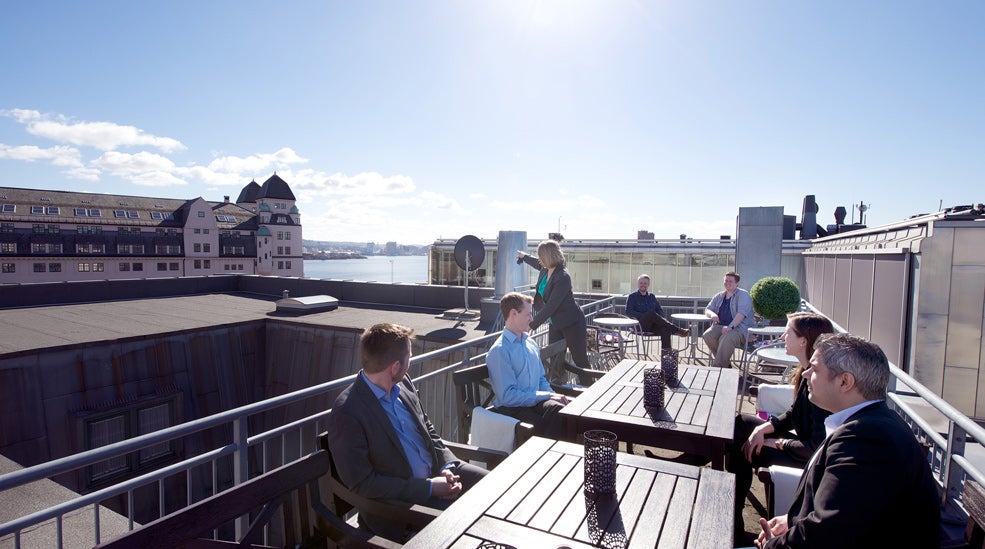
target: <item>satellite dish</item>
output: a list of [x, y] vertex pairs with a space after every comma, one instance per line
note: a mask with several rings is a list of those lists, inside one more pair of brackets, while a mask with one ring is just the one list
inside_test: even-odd
[[462, 269], [468, 272], [475, 270], [481, 265], [484, 260], [485, 250], [482, 241], [477, 237], [473, 235], [465, 235], [456, 242], [454, 249], [454, 257], [457, 265]]
[[469, 272], [477, 269], [483, 263], [485, 253], [484, 246], [481, 240], [477, 237], [473, 235], [466, 235], [459, 239], [455, 244], [454, 253], [456, 264], [465, 271], [465, 279], [464, 292], [465, 306], [463, 314], [470, 315], [468, 295], [468, 286]]

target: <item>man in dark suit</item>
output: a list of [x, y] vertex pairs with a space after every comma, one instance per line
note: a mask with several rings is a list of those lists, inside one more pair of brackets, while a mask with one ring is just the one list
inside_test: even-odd
[[[328, 432], [333, 456], [341, 481], [353, 491], [365, 497], [400, 504], [421, 504], [441, 509], [483, 477], [487, 471], [457, 459], [442, 441], [424, 412], [413, 384], [407, 379], [413, 334], [410, 328], [393, 324], [377, 324], [367, 329], [360, 338], [360, 350], [363, 367], [356, 379], [336, 400], [328, 421]], [[404, 541], [407, 533], [384, 517], [359, 513], [361, 525], [376, 534], [398, 541]]]
[[900, 417], [884, 403], [890, 375], [887, 357], [878, 346], [847, 334], [826, 334], [818, 337], [810, 366], [803, 374], [808, 384], [810, 402], [833, 413], [824, 421], [828, 436], [808, 463], [788, 514], [760, 521], [763, 531], [756, 543], [757, 547], [771, 548], [792, 547], [939, 547], [940, 512], [938, 489], [929, 469], [927, 450], [921, 447]]

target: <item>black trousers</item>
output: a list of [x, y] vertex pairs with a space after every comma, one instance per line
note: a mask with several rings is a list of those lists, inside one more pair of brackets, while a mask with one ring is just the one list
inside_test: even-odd
[[557, 439], [561, 438], [561, 419], [558, 414], [564, 405], [554, 400], [547, 400], [530, 407], [496, 407], [495, 411], [533, 425], [534, 429], [534, 435], [549, 438]]
[[678, 331], [680, 328], [659, 315], [654, 311], [649, 311], [638, 319], [643, 331], [652, 333], [661, 337], [661, 349], [671, 349], [671, 335]]
[[[741, 449], [755, 428], [766, 422], [756, 415], [741, 414], [735, 417], [734, 429], [733, 448], [728, 459], [727, 470], [735, 475], [736, 483], [735, 503], [736, 529], [742, 530], [742, 511], [746, 497], [751, 486], [754, 468], [778, 465], [796, 467], [804, 467], [807, 462], [785, 451], [778, 450], [772, 446], [768, 445], [762, 447], [759, 455], [753, 454], [751, 463], [747, 461]], [[768, 439], [781, 438], [791, 438], [792, 434], [773, 432]], [[786, 513], [786, 509], [775, 509], [777, 515]]]
[[[583, 316], [580, 320], [562, 329], [557, 327], [553, 324], [549, 324], [548, 340], [550, 344], [564, 340], [575, 364], [581, 368], [590, 369], [587, 353], [586, 324]], [[546, 376], [549, 382], [563, 382], [566, 376], [563, 367], [564, 353], [559, 353], [552, 362]]]

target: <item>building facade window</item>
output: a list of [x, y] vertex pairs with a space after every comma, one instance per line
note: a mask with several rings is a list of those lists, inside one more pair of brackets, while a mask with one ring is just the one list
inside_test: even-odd
[[41, 224], [32, 224], [32, 229], [33, 233], [38, 234], [42, 234], [46, 232], [46, 229], [45, 225]]
[[178, 271], [179, 269], [179, 263], [175, 262], [171, 262], [170, 264], [169, 262], [169, 270], [172, 271]]
[[211, 251], [211, 247], [209, 243], [204, 243], [203, 246], [203, 252], [208, 253]]
[[123, 272], [130, 271], [130, 264], [128, 263], [120, 263], [119, 266], [119, 271]]
[[95, 272], [104, 272], [105, 268], [103, 263], [93, 263], [92, 266], [92, 271]]
[[204, 260], [204, 268], [207, 269], [211, 269], [211, 260]]
[[3, 204], [2, 207], [2, 213], [15, 213], [16, 211], [16, 205], [14, 204]]
[[0, 272], [5, 273], [16, 273], [16, 267], [14, 263], [3, 263], [0, 266]]
[[99, 243], [76, 243], [76, 253], [87, 254], [105, 254], [105, 244]]
[[285, 268], [289, 270], [292, 268], [292, 264], [291, 261], [285, 261]]
[[285, 240], [291, 240], [291, 232], [286, 232], [285, 235]]
[[288, 246], [286, 247], [285, 248], [285, 254], [287, 255], [291, 255], [291, 248], [292, 247]]
[[193, 250], [194, 252], [199, 253], [202, 251], [200, 243], [194, 243], [193, 246]]
[[13, 233], [15, 229], [15, 227], [14, 223], [0, 223], [0, 233]]
[[143, 263], [133, 263], [132, 266], [132, 270], [135, 271], [143, 271]]
[[157, 265], [157, 271], [166, 271], [167, 269], [167, 263], [163, 262], [158, 262]]
[[194, 260], [193, 265], [194, 263], [194, 269], [201, 269], [202, 267], [201, 262], [202, 264], [201, 260]]
[[61, 267], [62, 267], [61, 263], [50, 263], [49, 262], [48, 267], [49, 272], [60, 272], [62, 271]]
[[34, 263], [33, 266], [33, 272], [38, 273], [42, 273], [47, 271], [46, 267], [47, 267], [45, 263]]
[[280, 270], [284, 269], [284, 262], [282, 261], [278, 261], [277, 268]]
[[203, 218], [205, 217], [205, 212], [203, 211], [198, 211], [197, 214], [198, 217]]
[[92, 266], [88, 263], [78, 263], [78, 272], [90, 272]]
[[3, 242], [5, 243], [0, 243], [0, 253], [16, 253], [17, 249], [17, 244], [15, 243]]

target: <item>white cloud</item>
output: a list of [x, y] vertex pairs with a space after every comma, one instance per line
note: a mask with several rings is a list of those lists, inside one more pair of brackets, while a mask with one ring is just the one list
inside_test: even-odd
[[176, 167], [173, 172], [177, 175], [188, 179], [200, 181], [208, 185], [225, 186], [237, 186], [242, 187], [246, 182], [246, 178], [238, 173], [229, 173], [217, 172], [207, 167], [199, 166], [191, 166], [189, 167]]
[[40, 160], [45, 161], [50, 161], [53, 166], [82, 167], [80, 151], [72, 147], [62, 146], [58, 146], [47, 148], [42, 148], [30, 145], [16, 146], [9, 146], [4, 144], [0, 144], [0, 158], [4, 158], [31, 162]]
[[329, 175], [311, 170], [302, 170], [296, 173], [286, 172], [281, 176], [291, 183], [292, 189], [304, 190], [313, 195], [358, 195], [364, 197], [377, 197], [384, 195], [405, 194], [414, 191], [416, 187], [412, 178], [402, 175], [384, 176], [377, 172], [365, 172], [351, 176], [339, 173]]
[[464, 210], [457, 201], [444, 195], [428, 191], [425, 191], [420, 194], [422, 201], [422, 205], [428, 207], [441, 210], [462, 211]]
[[144, 186], [164, 187], [175, 186], [182, 186], [187, 185], [187, 182], [178, 178], [171, 174], [163, 171], [149, 171], [127, 176], [134, 184]]
[[99, 181], [100, 170], [93, 168], [79, 167], [61, 172], [72, 178], [87, 181]]
[[467, 195], [467, 197], [472, 200], [482, 200], [488, 198], [488, 195], [487, 195], [483, 193], [471, 193]]
[[143, 151], [134, 154], [110, 151], [105, 153], [99, 158], [93, 161], [93, 164], [114, 175], [127, 176], [150, 171], [159, 171], [170, 172], [174, 170], [175, 166], [171, 160], [158, 154]]
[[256, 154], [245, 157], [227, 156], [217, 158], [209, 163], [208, 168], [216, 172], [253, 173], [263, 172], [271, 167], [287, 166], [307, 162], [308, 160], [299, 156], [292, 148], [284, 147], [273, 153]]
[[28, 133], [55, 141], [70, 143], [75, 145], [92, 147], [100, 150], [109, 151], [126, 146], [149, 146], [165, 152], [172, 152], [185, 149], [184, 145], [179, 141], [171, 138], [156, 136], [133, 126], [116, 124], [111, 122], [71, 122], [63, 116], [43, 114], [35, 110], [13, 109], [0, 111], [0, 115], [11, 117], [25, 125]]
[[529, 200], [519, 199], [511, 201], [497, 200], [492, 201], [490, 206], [496, 209], [514, 211], [518, 210], [531, 212], [552, 213], [563, 213], [571, 211], [586, 211], [599, 210], [606, 207], [607, 203], [603, 200], [593, 195], [584, 194], [577, 197], [573, 197]]

